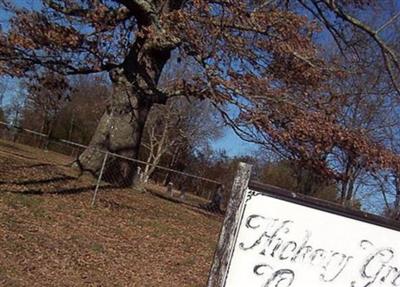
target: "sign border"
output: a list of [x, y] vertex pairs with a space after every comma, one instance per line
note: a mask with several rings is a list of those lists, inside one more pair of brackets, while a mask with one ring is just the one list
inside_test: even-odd
[[265, 194], [273, 198], [280, 199], [289, 202], [337, 215], [363, 222], [378, 226], [397, 231], [400, 231], [400, 223], [397, 221], [373, 214], [349, 208], [330, 201], [320, 199], [297, 193], [295, 193], [285, 189], [266, 184], [260, 183], [256, 181], [249, 181], [248, 188], [258, 193]]
[[[400, 222], [380, 216], [356, 210], [328, 201], [297, 193], [281, 188], [251, 180], [251, 173], [252, 165], [240, 162], [238, 170], [233, 185], [225, 216], [219, 236], [218, 244], [215, 250], [213, 262], [209, 273], [209, 277], [207, 287], [221, 287], [225, 285], [229, 270], [240, 226], [237, 222], [240, 224], [246, 204], [250, 199], [261, 194], [264, 194], [272, 198], [278, 199], [325, 212], [392, 230], [400, 231]], [[252, 193], [247, 193], [248, 189]]]

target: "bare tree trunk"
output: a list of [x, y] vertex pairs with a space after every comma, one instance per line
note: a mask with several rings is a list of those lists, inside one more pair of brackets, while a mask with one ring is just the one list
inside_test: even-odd
[[354, 174], [352, 174], [348, 184], [346, 198], [346, 204], [344, 205], [351, 206], [352, 204], [353, 199], [354, 201], [354, 189], [355, 181]]
[[[103, 115], [88, 148], [79, 156], [78, 165], [82, 171], [88, 171], [96, 175], [99, 171], [104, 157], [104, 153], [99, 151], [107, 151], [131, 158], [137, 158], [139, 151], [141, 138], [148, 113], [151, 107], [151, 103], [144, 101], [144, 96], [139, 94], [138, 91], [133, 91], [131, 86], [124, 77], [120, 75], [118, 79], [114, 79], [112, 96], [106, 110]], [[133, 162], [111, 156], [105, 173], [105, 177], [119, 185], [128, 186], [133, 183], [136, 165]]]
[[395, 196], [395, 200], [393, 204], [393, 208], [390, 215], [394, 220], [399, 220], [400, 210], [400, 180], [398, 176], [396, 174], [394, 177], [394, 184], [396, 193]]
[[72, 116], [70, 121], [70, 125], [68, 133], [68, 140], [71, 141], [72, 141], [72, 137], [74, 128], [75, 115], [75, 111], [73, 109]]
[[[158, 165], [161, 160], [162, 156], [166, 153], [169, 148], [167, 141], [170, 123], [170, 118], [168, 114], [167, 117], [163, 120], [165, 120], [163, 129], [162, 134], [160, 139], [157, 139], [157, 135], [154, 131], [155, 127], [151, 127], [151, 132], [150, 130], [149, 136], [150, 146], [149, 155], [146, 162], [153, 164], [151, 165], [146, 165], [142, 174], [142, 182], [147, 183], [149, 179], [154, 172], [156, 168], [155, 166]], [[170, 145], [174, 143], [169, 143]]]
[[144, 169], [142, 181], [143, 183], [147, 183], [150, 178], [154, 172], [156, 168], [156, 164], [157, 166], [160, 162], [162, 154], [160, 154], [156, 156], [151, 163], [153, 164], [151, 165], [146, 165], [145, 169]]
[[[44, 149], [47, 150], [48, 150], [51, 140], [53, 136], [53, 132], [55, 124], [56, 119], [55, 116], [50, 116], [49, 121], [48, 119], [47, 130], [47, 136], [45, 145]], [[59, 112], [57, 111], [55, 114], [56, 114]]]
[[[176, 147], [174, 151], [170, 162], [168, 166], [168, 167], [172, 169], [174, 166], [178, 158], [179, 148], [180, 147]], [[171, 180], [171, 178], [172, 176], [170, 171], [168, 171], [164, 179], [163, 184], [165, 186], [167, 186]]]

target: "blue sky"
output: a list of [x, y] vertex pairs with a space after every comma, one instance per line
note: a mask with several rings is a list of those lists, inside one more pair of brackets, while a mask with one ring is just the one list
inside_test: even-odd
[[218, 140], [212, 143], [214, 150], [222, 150], [222, 149], [226, 150], [226, 151], [229, 156], [233, 156], [246, 155], [257, 149], [257, 145], [244, 141], [237, 136], [233, 131], [231, 128], [225, 128], [224, 132], [224, 136]]

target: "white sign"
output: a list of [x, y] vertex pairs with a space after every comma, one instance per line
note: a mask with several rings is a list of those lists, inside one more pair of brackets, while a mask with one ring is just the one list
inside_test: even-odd
[[400, 233], [394, 230], [386, 228], [297, 204], [274, 198], [266, 194], [247, 189], [240, 225], [225, 282], [225, 287], [379, 287], [387, 287], [400, 286]]

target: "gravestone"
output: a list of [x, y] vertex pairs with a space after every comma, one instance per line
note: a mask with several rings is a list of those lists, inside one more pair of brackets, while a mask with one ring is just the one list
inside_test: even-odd
[[235, 181], [209, 278], [207, 287], [364, 287], [389, 287], [400, 286], [400, 228], [398, 223], [374, 215], [348, 209], [333, 203], [293, 193], [279, 188], [250, 181], [250, 166], [241, 164]]
[[169, 182], [167, 186], [167, 192], [172, 198], [173, 196], [173, 183], [171, 182]]
[[223, 211], [221, 208], [221, 207], [223, 203], [224, 189], [224, 185], [220, 184], [219, 184], [214, 192], [212, 192], [211, 201], [208, 203], [200, 206], [204, 209], [210, 212], [217, 213], [223, 213]]

